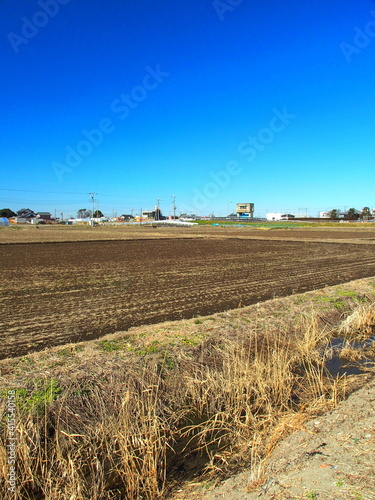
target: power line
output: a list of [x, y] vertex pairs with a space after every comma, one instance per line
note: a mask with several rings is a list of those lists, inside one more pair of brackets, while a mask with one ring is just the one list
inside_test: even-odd
[[[4, 188], [0, 188], [0, 191], [21, 192], [29, 193], [46, 194], [50, 194], [73, 195], [91, 195], [87, 192], [58, 192], [48, 191], [26, 190], [16, 189]], [[133, 200], [142, 199], [151, 201], [155, 198], [151, 197], [145, 197], [125, 195], [112, 194], [100, 193], [95, 193], [99, 196], [102, 196], [114, 198], [133, 199]]]
[[4, 191], [21, 192], [31, 193], [46, 194], [65, 194], [74, 195], [86, 195], [90, 193], [81, 193], [73, 192], [75, 193], [69, 192], [62, 192], [42, 191], [28, 190], [12, 189], [0, 188], [0, 191]]

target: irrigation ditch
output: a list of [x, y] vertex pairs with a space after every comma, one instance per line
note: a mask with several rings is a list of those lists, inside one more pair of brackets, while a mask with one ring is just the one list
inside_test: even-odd
[[1, 420], [1, 494], [4, 499], [13, 498], [7, 489], [9, 468], [7, 461], [6, 393], [12, 389], [16, 392], [17, 424], [17, 467], [16, 498], [32, 500], [74, 498], [87, 500], [167, 498], [186, 483], [212, 477], [223, 477], [245, 466], [250, 468], [255, 482], [262, 479], [263, 465], [280, 439], [313, 415], [319, 415], [334, 407], [374, 373], [375, 282], [372, 277], [324, 289], [269, 301], [238, 309], [190, 319], [136, 327], [87, 342], [65, 344], [0, 362]]

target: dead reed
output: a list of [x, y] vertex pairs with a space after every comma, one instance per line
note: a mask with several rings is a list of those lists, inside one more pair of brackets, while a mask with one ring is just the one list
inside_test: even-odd
[[2, 419], [0, 453], [0, 498], [26, 500], [66, 500], [153, 499], [167, 495], [171, 483], [187, 479], [195, 474], [224, 472], [234, 465], [244, 464], [252, 466], [254, 484], [261, 479], [264, 461], [278, 440], [292, 429], [300, 427], [308, 416], [336, 404], [346, 387], [345, 382], [330, 377], [325, 368], [324, 343], [336, 332], [355, 333], [372, 331], [375, 321], [374, 305], [358, 306], [336, 331], [321, 320], [319, 310], [312, 310], [299, 316], [297, 321], [286, 326], [262, 323], [255, 327], [239, 321], [226, 330], [228, 323], [196, 345], [180, 345], [158, 355], [116, 358], [111, 370], [100, 371], [101, 357], [82, 364], [79, 372], [52, 377], [47, 374], [23, 388], [17, 388], [17, 448], [15, 493], [9, 491], [7, 450], [6, 397], [2, 398]]

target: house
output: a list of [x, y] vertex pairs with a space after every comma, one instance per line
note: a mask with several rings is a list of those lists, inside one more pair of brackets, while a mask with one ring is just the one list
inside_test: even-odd
[[21, 218], [29, 220], [36, 217], [36, 213], [34, 213], [31, 209], [27, 208], [21, 208], [17, 213], [17, 218]]
[[361, 211], [354, 208], [351, 208], [343, 213], [344, 219], [352, 220], [356, 220], [359, 219], [362, 212]]
[[267, 213], [266, 216], [267, 221], [275, 221], [290, 220], [295, 218], [295, 215], [287, 213]]
[[24, 217], [17, 217], [10, 219], [11, 224], [12, 223], [19, 224], [26, 224], [30, 223], [30, 220], [32, 219], [28, 219]]
[[47, 212], [37, 212], [36, 217], [39, 218], [43, 219], [43, 220], [47, 221], [51, 220], [51, 213]]

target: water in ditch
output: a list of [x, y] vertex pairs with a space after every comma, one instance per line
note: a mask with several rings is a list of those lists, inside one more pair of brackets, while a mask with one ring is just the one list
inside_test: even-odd
[[[337, 337], [331, 340], [330, 348], [332, 351], [332, 356], [326, 360], [325, 365], [326, 368], [333, 377], [340, 377], [344, 375], [358, 375], [366, 373], [369, 369], [373, 369], [375, 366], [375, 360], [373, 357], [369, 358], [364, 356], [354, 360], [354, 361], [341, 356], [343, 349], [348, 346], [348, 342], [343, 337]], [[361, 350], [370, 348], [375, 341], [375, 335], [361, 342], [350, 342], [351, 348], [355, 350]]]

